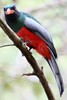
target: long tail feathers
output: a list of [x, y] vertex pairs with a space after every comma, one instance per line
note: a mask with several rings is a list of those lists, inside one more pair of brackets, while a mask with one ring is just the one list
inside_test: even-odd
[[60, 96], [63, 94], [64, 88], [63, 82], [59, 69], [57, 64], [53, 55], [52, 54], [51, 59], [47, 60], [49, 65], [50, 65], [50, 67], [54, 75], [57, 82], [58, 87], [60, 92]]

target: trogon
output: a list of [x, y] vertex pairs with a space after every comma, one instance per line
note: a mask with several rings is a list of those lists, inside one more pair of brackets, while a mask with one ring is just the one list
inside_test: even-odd
[[34, 49], [41, 55], [45, 58], [49, 65], [55, 77], [60, 93], [61, 96], [64, 90], [64, 86], [61, 74], [60, 73], [58, 66], [56, 62], [57, 55], [56, 50], [55, 48], [51, 37], [47, 30], [43, 27], [39, 21], [31, 15], [24, 12], [21, 12], [16, 9], [16, 5], [15, 4], [11, 4], [4, 7], [4, 12], [5, 18], [7, 23], [11, 28], [19, 37], [23, 38], [23, 41], [28, 43], [25, 44], [30, 48]]

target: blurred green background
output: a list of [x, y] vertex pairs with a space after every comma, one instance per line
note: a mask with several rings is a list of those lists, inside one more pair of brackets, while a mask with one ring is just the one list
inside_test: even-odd
[[[58, 57], [57, 62], [61, 72], [64, 82], [65, 91], [64, 92], [62, 96], [63, 97], [60, 97], [58, 88], [56, 82], [52, 73], [48, 65], [44, 59], [43, 58], [43, 57], [38, 54], [37, 53], [37, 52], [33, 50], [33, 55], [36, 59], [40, 67], [43, 66], [44, 66], [44, 73], [48, 81], [52, 91], [56, 99], [57, 100], [66, 100], [67, 96], [67, 0], [0, 0], [0, 16], [4, 19], [3, 7], [9, 4], [14, 3], [17, 5], [17, 9], [21, 11], [23, 11], [31, 14], [41, 22], [44, 27], [48, 30], [51, 35], [58, 54]], [[0, 100], [48, 100], [40, 83], [39, 82], [38, 78], [34, 76], [27, 77], [27, 76], [22, 77], [21, 75], [24, 73], [32, 72], [32, 69], [29, 64], [26, 60], [24, 56], [22, 59], [22, 56], [19, 50], [15, 47], [3, 47], [5, 48], [0, 48]], [[12, 43], [12, 42], [5, 34], [1, 28], [0, 29], [0, 46], [3, 45]]]

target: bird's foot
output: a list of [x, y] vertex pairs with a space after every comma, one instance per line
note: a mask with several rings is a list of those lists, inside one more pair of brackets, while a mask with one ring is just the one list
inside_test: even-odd
[[27, 44], [30, 42], [28, 40], [23, 43], [26, 47], [27, 45]]
[[[28, 41], [28, 39], [25, 43], [24, 40], [22, 37], [20, 38], [21, 42], [21, 44], [23, 40], [23, 45], [25, 45], [27, 47], [27, 44], [31, 42]], [[27, 48], [31, 54], [33, 53], [31, 51], [32, 47], [29, 47], [29, 49]], [[23, 53], [22, 56], [24, 56]]]
[[23, 43], [26, 47], [29, 42], [28, 40], [24, 42], [24, 39], [21, 37], [20, 39], [22, 43], [23, 40]]

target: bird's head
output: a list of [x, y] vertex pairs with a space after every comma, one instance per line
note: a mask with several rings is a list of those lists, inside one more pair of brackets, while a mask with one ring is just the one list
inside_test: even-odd
[[10, 21], [14, 21], [18, 18], [20, 14], [19, 15], [19, 11], [17, 11], [16, 6], [15, 4], [11, 4], [6, 6], [5, 5], [4, 10], [5, 18]]
[[14, 4], [12, 4], [4, 7], [4, 11], [5, 15], [10, 15], [15, 13], [16, 11], [16, 5]]

